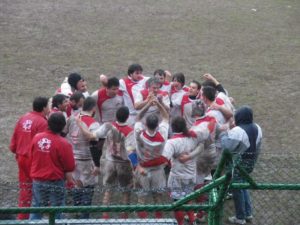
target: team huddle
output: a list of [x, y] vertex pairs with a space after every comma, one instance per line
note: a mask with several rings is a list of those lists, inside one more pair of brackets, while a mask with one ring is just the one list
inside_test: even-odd
[[[26, 114], [19, 119], [11, 140], [10, 149], [16, 156], [19, 168], [19, 180], [20, 184], [19, 207], [59, 206], [64, 204], [64, 195], [49, 191], [49, 184], [64, 192], [66, 183], [71, 189], [74, 205], [88, 206], [92, 204], [94, 189], [101, 172], [105, 189], [102, 201], [104, 205], [110, 204], [113, 189], [108, 188], [117, 185], [121, 188], [122, 204], [130, 204], [130, 189], [134, 188], [138, 189], [138, 204], [145, 204], [146, 197], [150, 195], [156, 204], [160, 204], [167, 187], [173, 201], [179, 200], [210, 181], [224, 149], [228, 149], [243, 156], [243, 160], [254, 164], [247, 172], [252, 172], [260, 146], [262, 135], [261, 128], [253, 122], [252, 109], [246, 106], [235, 111], [233, 99], [219, 82], [210, 74], [206, 74], [198, 80], [193, 80], [185, 86], [185, 76], [181, 73], [172, 73], [159, 69], [150, 77], [144, 76], [142, 66], [138, 64], [129, 65], [127, 76], [121, 79], [100, 75], [101, 87], [90, 95], [87, 89], [86, 82], [80, 74], [72, 73], [68, 76], [52, 98], [36, 97], [33, 103], [33, 111]], [[248, 195], [247, 191], [235, 194], [236, 216], [228, 219], [233, 223], [245, 224], [247, 219], [251, 220], [252, 214], [249, 201], [241, 200], [241, 195]], [[194, 224], [197, 218], [200, 222], [204, 214], [203, 210], [199, 212], [187, 211], [187, 217], [190, 224]], [[174, 215], [179, 225], [184, 223], [184, 211], [175, 211]], [[138, 218], [148, 218], [147, 211], [137, 212]], [[155, 211], [154, 218], [163, 218], [163, 212]], [[34, 212], [29, 219], [39, 219], [42, 215]], [[19, 214], [18, 219], [28, 219], [29, 214]], [[89, 218], [89, 213], [82, 213], [80, 218]], [[128, 213], [122, 212], [120, 218], [128, 218]], [[101, 217], [108, 219], [110, 215], [106, 211]]]

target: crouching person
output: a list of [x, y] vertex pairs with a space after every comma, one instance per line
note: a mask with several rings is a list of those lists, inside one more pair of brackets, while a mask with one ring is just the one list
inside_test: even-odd
[[[36, 134], [31, 143], [30, 154], [30, 174], [33, 181], [33, 194], [32, 207], [53, 206], [63, 206], [65, 203], [65, 175], [71, 173], [75, 167], [75, 163], [71, 144], [67, 140], [60, 136], [61, 133], [66, 124], [65, 116], [61, 113], [53, 113], [48, 120], [48, 131]], [[29, 219], [42, 219], [42, 214], [40, 213], [32, 213]], [[61, 217], [61, 213], [57, 213], [55, 218], [60, 219]]]

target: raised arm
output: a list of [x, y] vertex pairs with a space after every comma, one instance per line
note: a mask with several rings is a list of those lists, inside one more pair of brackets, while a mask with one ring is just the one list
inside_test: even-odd
[[136, 118], [137, 121], [141, 121], [142, 119], [145, 115], [148, 110], [152, 104], [152, 101], [148, 101], [150, 102], [147, 102], [139, 113]]

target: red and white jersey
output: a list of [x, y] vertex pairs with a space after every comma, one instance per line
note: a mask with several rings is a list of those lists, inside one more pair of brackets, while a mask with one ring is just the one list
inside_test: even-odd
[[[148, 89], [144, 89], [135, 95], [134, 96], [134, 102], [136, 103], [144, 101], [148, 97], [149, 93], [149, 91]], [[168, 107], [170, 106], [170, 99], [168, 93], [164, 91], [159, 91], [157, 95], [157, 97], [161, 97], [162, 99], [163, 104]], [[150, 114], [155, 113], [158, 115], [160, 115], [160, 114], [159, 110], [157, 106], [150, 106], [150, 107], [146, 113], [145, 118]]]
[[171, 106], [170, 113], [170, 117], [173, 118], [177, 116], [181, 116], [181, 104], [183, 96], [188, 93], [187, 92], [186, 89], [175, 90], [174, 87], [171, 91], [171, 95], [170, 97], [172, 108]]
[[[217, 127], [218, 126], [224, 125], [227, 122], [226, 119], [221, 111], [213, 109], [213, 110], [208, 107], [206, 114], [211, 117], [214, 117], [217, 123]], [[217, 138], [216, 136], [216, 141], [215, 143], [217, 148], [221, 148], [221, 138], [220, 140], [221, 135], [221, 133]], [[223, 102], [216, 99], [216, 103], [219, 105], [224, 105], [224, 103]]]
[[231, 102], [229, 98], [226, 94], [222, 92], [218, 92], [216, 99], [216, 102], [221, 105], [223, 104], [226, 108], [231, 110], [233, 113], [235, 109]]
[[96, 101], [97, 102], [97, 106], [96, 119], [100, 124], [102, 124], [106, 122], [111, 122], [116, 121], [116, 113], [119, 108], [124, 105], [123, 95], [123, 91], [119, 91], [117, 95], [113, 97], [108, 96], [107, 93], [107, 89], [105, 88], [101, 88], [93, 93], [92, 96]]
[[197, 100], [198, 99], [191, 99], [188, 94], [186, 94], [182, 97], [181, 106], [181, 116], [185, 119], [186, 123], [188, 129], [190, 129], [195, 121], [195, 120], [192, 116], [192, 106], [193, 102]]
[[28, 156], [30, 148], [30, 144], [34, 136], [38, 133], [46, 131], [48, 127], [47, 121], [45, 117], [42, 113], [33, 111], [29, 112], [22, 116], [20, 118], [17, 122], [14, 131], [10, 144], [10, 150], [14, 153], [19, 155]]
[[120, 89], [123, 93], [124, 104], [129, 108], [129, 111], [131, 115], [136, 115], [137, 113], [134, 106], [134, 96], [138, 94], [139, 94], [139, 92], [145, 88], [145, 84], [149, 77], [141, 76], [141, 79], [138, 81], [137, 82], [132, 80], [131, 77], [128, 76], [125, 78], [120, 79]]
[[59, 180], [64, 179], [66, 172], [72, 172], [75, 168], [75, 163], [72, 149], [72, 145], [64, 138], [59, 135], [49, 131], [36, 134], [31, 143], [30, 148], [30, 152], [29, 156], [31, 164], [30, 175], [32, 179], [44, 181], [50, 180]]
[[196, 160], [194, 159], [189, 160], [182, 164], [178, 159], [181, 154], [185, 153], [189, 153], [193, 151], [201, 141], [206, 140], [210, 132], [204, 132], [198, 133], [191, 131], [189, 137], [181, 133], [174, 134], [173, 137], [166, 142], [162, 155], [169, 160], [171, 160], [171, 166], [170, 176], [181, 178], [192, 179], [196, 179]]
[[122, 162], [127, 162], [129, 161], [128, 156], [131, 152], [135, 150], [136, 146], [136, 143], [134, 137], [133, 128], [124, 123], [113, 122], [112, 124], [112, 128], [107, 128], [107, 124], [103, 124], [99, 129], [94, 132], [97, 138], [102, 138], [106, 136], [106, 144], [107, 148], [106, 149], [105, 154], [102, 155], [102, 159], [111, 161]]
[[170, 96], [171, 92], [171, 87], [172, 87], [170, 82], [169, 81], [165, 81], [162, 85], [160, 89], [162, 91], [164, 91], [167, 92]]
[[138, 161], [141, 163], [160, 157], [162, 153], [166, 141], [167, 141], [169, 125], [168, 122], [163, 120], [159, 125], [158, 129], [157, 130], [154, 134], [150, 134], [146, 129], [142, 122], [137, 122], [134, 127], [135, 137], [137, 145], [136, 151], [138, 156]]
[[204, 142], [204, 148], [207, 149], [213, 147], [214, 147], [215, 140], [215, 136], [216, 126], [217, 123], [215, 118], [207, 115], [204, 116], [196, 119], [192, 127], [191, 126], [191, 130], [197, 133], [200, 132], [209, 132], [209, 131], [208, 127], [209, 123], [214, 123], [215, 125], [214, 131], [212, 132]]
[[[86, 138], [79, 127], [78, 127], [75, 116], [71, 116], [67, 122], [66, 127], [65, 125], [64, 132], [68, 134], [67, 135], [66, 137], [72, 145], [75, 159], [92, 159], [91, 153], [90, 150], [90, 140]], [[91, 132], [93, 132], [97, 130], [100, 126], [100, 124], [92, 117], [83, 112], [78, 116], [81, 118], [82, 124], [83, 127]]]

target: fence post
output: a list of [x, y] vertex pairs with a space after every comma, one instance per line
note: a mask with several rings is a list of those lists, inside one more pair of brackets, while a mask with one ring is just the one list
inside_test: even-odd
[[55, 225], [55, 212], [53, 211], [52, 210], [49, 214], [49, 225]]

